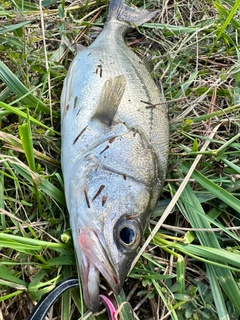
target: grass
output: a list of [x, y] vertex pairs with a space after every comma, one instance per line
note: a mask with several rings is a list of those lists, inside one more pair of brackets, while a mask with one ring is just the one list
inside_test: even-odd
[[[147, 23], [127, 36], [127, 41], [133, 50], [143, 58], [151, 58], [153, 65], [153, 78], [162, 82], [168, 104], [171, 124], [171, 139], [168, 175], [162, 195], [145, 234], [142, 245], [122, 292], [118, 299], [122, 319], [238, 319], [240, 315], [239, 297], [240, 245], [239, 241], [240, 219], [240, 168], [239, 164], [240, 144], [240, 92], [239, 11], [240, 1], [190, 1], [153, 1], [147, 2], [133, 0], [133, 4], [151, 9], [161, 9], [157, 21]], [[33, 305], [61, 279], [76, 272], [76, 267], [67, 210], [65, 204], [60, 163], [60, 126], [59, 101], [63, 80], [74, 56], [77, 42], [85, 46], [90, 44], [102, 28], [107, 8], [107, 1], [78, 2], [43, 0], [40, 8], [38, 1], [4, 0], [0, 6], [0, 198], [0, 319], [27, 319]], [[106, 314], [92, 315], [84, 309], [82, 298], [77, 289], [66, 293], [63, 300], [55, 304], [50, 316], [55, 319], [106, 319]], [[131, 305], [133, 316], [125, 309]]]

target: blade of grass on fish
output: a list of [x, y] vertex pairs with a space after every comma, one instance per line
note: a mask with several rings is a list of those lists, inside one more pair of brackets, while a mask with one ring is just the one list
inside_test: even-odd
[[[210, 230], [211, 226], [207, 218], [203, 218], [204, 214], [204, 211], [202, 207], [190, 186], [187, 185], [182, 194], [177, 204], [181, 212], [182, 212], [193, 228], [206, 228]], [[213, 266], [216, 276], [219, 282], [225, 293], [234, 306], [239, 313], [240, 311], [240, 306], [238, 302], [240, 294], [239, 288], [238, 288], [235, 280], [234, 280], [232, 272], [230, 270], [217, 266]], [[221, 249], [220, 245], [216, 237], [216, 235], [212, 232], [195, 232], [201, 244], [207, 247], [211, 247]], [[202, 212], [201, 216], [198, 212]], [[215, 301], [216, 305], [219, 301]], [[222, 264], [225, 265], [224, 261]]]
[[[20, 80], [17, 77], [1, 60], [0, 62], [0, 78], [6, 85], [7, 86], [26, 104], [35, 109], [36, 108], [43, 112], [50, 113], [50, 108], [46, 105], [40, 100], [35, 96], [32, 93], [28, 88], [24, 86]], [[0, 106], [4, 108], [3, 104]], [[57, 114], [56, 111], [55, 114]], [[36, 89], [32, 90], [33, 91]]]

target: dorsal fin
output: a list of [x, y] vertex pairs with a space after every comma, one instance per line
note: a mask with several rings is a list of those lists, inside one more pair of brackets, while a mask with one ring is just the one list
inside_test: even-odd
[[94, 121], [94, 119], [99, 121], [108, 126], [112, 126], [113, 119], [116, 113], [120, 103], [125, 90], [126, 84], [126, 80], [125, 76], [121, 75], [114, 78], [110, 78], [110, 79], [106, 81], [103, 87], [99, 103], [97, 108], [92, 118]]

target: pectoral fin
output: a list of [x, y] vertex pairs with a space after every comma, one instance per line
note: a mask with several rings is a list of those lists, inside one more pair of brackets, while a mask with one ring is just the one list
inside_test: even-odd
[[106, 81], [103, 87], [99, 103], [97, 109], [94, 114], [92, 118], [93, 120], [95, 119], [108, 126], [111, 126], [115, 115], [119, 106], [125, 90], [126, 84], [126, 80], [125, 76], [121, 75], [114, 78], [110, 78], [110, 79]]

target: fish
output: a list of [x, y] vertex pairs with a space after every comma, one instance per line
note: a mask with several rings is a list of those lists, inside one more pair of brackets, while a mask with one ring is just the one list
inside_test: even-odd
[[155, 83], [143, 60], [127, 46], [124, 40], [125, 35], [133, 28], [142, 24], [156, 16], [157, 12], [128, 6], [123, 0], [110, 0], [108, 14], [103, 30], [89, 47], [81, 48], [71, 63], [63, 85], [61, 97], [61, 133], [62, 139], [61, 158], [65, 195], [77, 262], [78, 271], [81, 279], [84, 299], [86, 307], [93, 312], [100, 308], [99, 295], [100, 273], [115, 294], [119, 294], [141, 242], [143, 234], [160, 195], [166, 175], [169, 149], [169, 127], [168, 112], [165, 98], [160, 86]]

